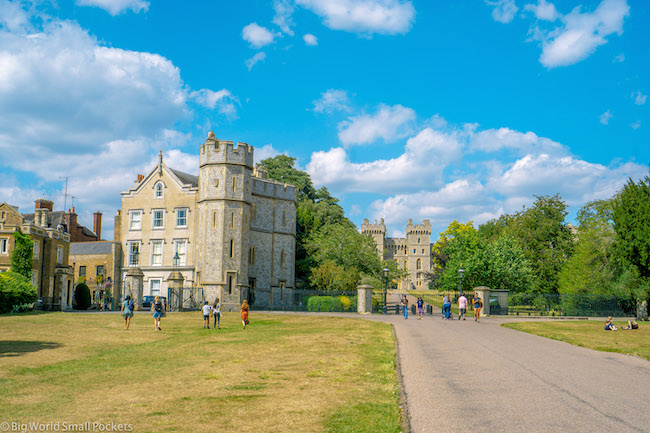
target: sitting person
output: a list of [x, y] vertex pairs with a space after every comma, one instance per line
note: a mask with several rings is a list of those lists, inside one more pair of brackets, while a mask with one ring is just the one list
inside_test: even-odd
[[628, 321], [628, 326], [621, 328], [624, 330], [631, 330], [638, 329], [638, 325], [636, 321]]
[[605, 330], [617, 331], [619, 329], [615, 327], [612, 322], [612, 318], [610, 315], [605, 322]]

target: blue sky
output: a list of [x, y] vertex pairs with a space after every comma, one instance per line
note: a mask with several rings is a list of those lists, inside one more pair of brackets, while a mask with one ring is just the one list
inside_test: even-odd
[[91, 225], [93, 211], [104, 212], [104, 238], [112, 237], [112, 219], [120, 205], [120, 192], [131, 186], [137, 174], [150, 171], [161, 148], [169, 166], [196, 174], [199, 147], [211, 129], [222, 139], [247, 142], [256, 148], [256, 160], [283, 152], [296, 157], [300, 168], [309, 172], [317, 186], [325, 185], [338, 197], [352, 220], [385, 218], [389, 234], [402, 234], [407, 220], [431, 219], [434, 232], [443, 231], [451, 220], [482, 222], [530, 204], [536, 195], [561, 194], [574, 214], [585, 201], [612, 196], [629, 178], [638, 179], [648, 174], [650, 126], [647, 97], [650, 92], [650, 9], [647, 2], [630, 0], [566, 1], [520, 0], [446, 2], [410, 0], [367, 0], [183, 1], [109, 0], [0, 1], [0, 152], [0, 199], [30, 212], [37, 197], [51, 198], [57, 209], [63, 209], [63, 177], [69, 176], [69, 188], [82, 224]]

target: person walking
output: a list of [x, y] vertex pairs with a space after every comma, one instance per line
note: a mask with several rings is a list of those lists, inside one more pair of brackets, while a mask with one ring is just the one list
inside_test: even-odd
[[465, 315], [467, 310], [468, 300], [462, 293], [458, 300], [459, 314], [458, 320], [459, 319], [460, 321], [462, 316], [462, 320], [466, 320]]
[[403, 313], [404, 319], [408, 319], [408, 300], [406, 296], [407, 295], [403, 295], [400, 304], [401, 304]]
[[155, 296], [154, 302], [151, 306], [151, 311], [153, 311], [154, 327], [155, 330], [162, 331], [160, 326], [163, 315], [164, 305], [159, 296]]
[[208, 303], [208, 301], [205, 301], [203, 307], [202, 306], [203, 320], [203, 329], [206, 329], [206, 325], [208, 330], [209, 328], [210, 330], [209, 325], [210, 314], [212, 310], [211, 306]]
[[241, 316], [243, 328], [244, 330], [249, 323], [248, 317], [249, 313], [249, 308], [248, 304], [246, 300], [243, 300], [243, 302], [240, 309], [241, 309]]
[[134, 307], [133, 302], [130, 295], [127, 295], [121, 306], [121, 312], [123, 317], [125, 321], [124, 330], [128, 330], [129, 328], [131, 319], [133, 315], [133, 311]]
[[445, 320], [450, 320], [451, 306], [450, 296], [446, 294], [443, 299], [443, 311]]
[[213, 307], [214, 322], [213, 329], [220, 329], [220, 318], [221, 314], [220, 307], [221, 307], [220, 303], [219, 298], [216, 298]]
[[419, 314], [418, 320], [422, 320], [423, 318], [423, 307], [424, 303], [422, 297], [418, 297], [417, 302], [418, 316]]
[[483, 302], [480, 297], [478, 293], [479, 292], [476, 292], [473, 299], [474, 313], [476, 323], [480, 322], [480, 314], [483, 304]]

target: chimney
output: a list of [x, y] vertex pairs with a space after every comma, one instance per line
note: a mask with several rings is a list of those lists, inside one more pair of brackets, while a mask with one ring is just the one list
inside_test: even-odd
[[94, 213], [94, 231], [97, 236], [97, 240], [101, 240], [101, 233], [102, 213], [98, 211]]
[[135, 187], [137, 187], [141, 182], [144, 178], [144, 175], [140, 174], [138, 174], [136, 179], [135, 182]]
[[53, 202], [49, 200], [43, 199], [37, 199], [35, 202], [35, 209], [46, 209], [50, 211], [54, 210], [53, 209]]
[[65, 220], [68, 230], [69, 233], [74, 236], [75, 231], [76, 233], [77, 227], [77, 215], [75, 212], [74, 206], [72, 209], [68, 211], [65, 215]]
[[118, 208], [116, 216], [114, 218], [114, 241], [117, 242], [121, 242], [121, 210], [119, 209]]

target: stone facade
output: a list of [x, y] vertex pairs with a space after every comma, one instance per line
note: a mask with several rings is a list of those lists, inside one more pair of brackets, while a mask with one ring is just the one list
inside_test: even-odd
[[64, 225], [57, 221], [57, 215], [52, 215], [53, 204], [50, 200], [38, 199], [36, 203], [35, 214], [20, 215], [17, 208], [6, 203], [0, 203], [0, 273], [11, 269], [11, 256], [14, 246], [13, 232], [19, 229], [24, 233], [29, 235], [34, 243], [32, 267], [32, 283], [37, 289], [39, 301], [45, 309], [59, 309], [64, 310], [72, 307], [72, 297], [74, 290], [72, 283], [72, 271], [68, 263], [70, 235], [65, 232]]
[[398, 283], [398, 288], [403, 289], [413, 288], [418, 289], [428, 289], [424, 276], [424, 272], [430, 272], [432, 268], [431, 251], [431, 225], [429, 220], [423, 220], [422, 224], [416, 226], [410, 218], [406, 227], [406, 238], [389, 238], [385, 236], [386, 229], [383, 217], [378, 224], [376, 220], [372, 225], [367, 219], [364, 219], [360, 231], [374, 240], [381, 259], [385, 261], [395, 260], [399, 268], [408, 270], [409, 275]]
[[[169, 274], [176, 269], [183, 275], [186, 287], [202, 287], [205, 299], [211, 302], [218, 296], [225, 310], [237, 310], [244, 299], [257, 306], [279, 306], [291, 302], [295, 276], [296, 187], [268, 179], [264, 171], [253, 168], [253, 147], [246, 144], [220, 140], [211, 132], [200, 148], [198, 177], [165, 166], [160, 155], [158, 164], [148, 176], [139, 176], [134, 187], [122, 194], [122, 207], [115, 219], [116, 223], [115, 233], [120, 239], [124, 253], [123, 280], [129, 268], [138, 265], [144, 274], [144, 295], [158, 294], [167, 296]], [[173, 258], [178, 251], [180, 262], [174, 267]], [[139, 264], [133, 259], [136, 248], [139, 254]]]
[[100, 302], [102, 292], [109, 294], [113, 301], [106, 306], [112, 309], [119, 308], [121, 280], [122, 256], [122, 250], [120, 242], [101, 241], [97, 242], [71, 242], [70, 247], [69, 262], [72, 266], [75, 284], [83, 282], [89, 287], [93, 302]]

